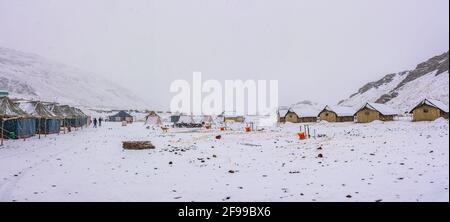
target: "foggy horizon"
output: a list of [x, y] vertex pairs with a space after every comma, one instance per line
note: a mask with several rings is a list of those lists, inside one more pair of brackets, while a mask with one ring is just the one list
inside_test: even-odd
[[192, 72], [202, 72], [204, 80], [215, 79], [220, 81], [240, 79], [267, 80], [275, 79], [279, 81], [279, 105], [290, 105], [299, 101], [308, 100], [324, 104], [334, 104], [354, 93], [366, 83], [377, 80], [387, 74], [413, 69], [419, 63], [448, 51], [449, 27], [448, 12], [449, 2], [445, 0], [427, 1], [423, 0], [369, 1], [346, 0], [342, 1], [223, 1], [112, 1], [18, 1], [0, 0], [0, 46], [39, 55], [49, 59], [82, 69], [113, 81], [142, 97], [157, 109], [168, 109], [172, 95], [169, 90], [171, 81], [182, 79], [192, 82]]

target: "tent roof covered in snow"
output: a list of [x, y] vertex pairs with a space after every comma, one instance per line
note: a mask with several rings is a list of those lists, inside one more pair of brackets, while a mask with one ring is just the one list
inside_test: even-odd
[[210, 115], [205, 115], [201, 116], [201, 122], [209, 123], [213, 123], [214, 121], [213, 117]]
[[398, 115], [398, 113], [392, 108], [384, 104], [376, 103], [374, 103], [368, 102], [358, 110], [358, 112], [363, 109], [366, 108], [377, 111], [383, 115], [387, 116]]
[[151, 111], [145, 116], [148, 117], [160, 117], [155, 111]]
[[60, 105], [55, 104], [51, 104], [49, 109], [56, 115], [59, 116], [66, 118], [75, 118], [79, 117], [79, 113], [78, 115], [70, 106], [66, 105], [58, 106]]
[[80, 117], [89, 117], [80, 109], [76, 108], [72, 107], [72, 108], [76, 115], [78, 115]]
[[45, 107], [41, 102], [33, 101], [20, 101], [18, 102], [17, 103], [19, 108], [20, 108], [28, 114], [34, 117], [45, 118], [57, 118], [58, 116], [54, 113]]
[[119, 111], [118, 113], [112, 116], [109, 116], [113, 118], [120, 117], [125, 118], [129, 117], [133, 117], [131, 115], [124, 111]]
[[17, 117], [24, 117], [29, 116], [28, 114], [13, 103], [12, 100], [7, 97], [0, 97], [0, 117], [6, 118]]
[[414, 109], [425, 104], [436, 108], [439, 109], [444, 112], [448, 113], [449, 111], [449, 106], [444, 103], [438, 100], [430, 99], [424, 99], [411, 110], [410, 113], [412, 113]]
[[328, 106], [328, 105], [321, 111], [328, 111], [336, 113], [336, 115], [341, 117], [350, 116], [354, 116], [356, 112], [353, 108], [349, 107], [341, 106]]

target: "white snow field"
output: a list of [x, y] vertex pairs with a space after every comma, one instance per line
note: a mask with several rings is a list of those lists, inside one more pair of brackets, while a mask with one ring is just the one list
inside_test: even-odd
[[[138, 202], [145, 201], [219, 202], [224, 201], [282, 201], [306, 202], [315, 201], [362, 201], [366, 202], [429, 201], [449, 202], [449, 120], [440, 119], [433, 122], [419, 122], [399, 121], [383, 123], [377, 122], [366, 124], [320, 122], [311, 126], [311, 130], [327, 136], [314, 139], [299, 140], [297, 136], [299, 125], [289, 124], [279, 127], [274, 127], [257, 132], [245, 133], [243, 129], [221, 132], [217, 129], [207, 130], [172, 129], [164, 135], [159, 128], [147, 129], [141, 122], [124, 127], [116, 123], [106, 123], [102, 128], [78, 130], [69, 134], [51, 135], [40, 139], [36, 137], [23, 141], [5, 141], [5, 145], [0, 148], [0, 201], [134, 201]], [[157, 149], [136, 151], [123, 150], [120, 143], [126, 140], [151, 140]], [[216, 135], [222, 135], [221, 139], [216, 139]]]

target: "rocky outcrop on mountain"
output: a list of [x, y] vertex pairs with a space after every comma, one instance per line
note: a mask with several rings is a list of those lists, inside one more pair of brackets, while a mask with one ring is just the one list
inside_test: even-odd
[[[359, 89], [357, 93], [353, 94], [348, 98], [339, 102], [340, 105], [354, 106], [358, 106], [366, 102], [374, 102], [386, 104], [391, 104], [400, 108], [404, 109], [411, 104], [415, 103], [417, 98], [431, 97], [448, 103], [448, 84], [449, 75], [448, 71], [449, 67], [449, 52], [447, 52], [430, 59], [417, 65], [415, 69], [386, 75], [380, 80], [368, 83]], [[401, 101], [405, 99], [415, 100], [413, 101]]]
[[441, 55], [433, 57], [427, 61], [419, 64], [414, 70], [409, 72], [405, 79], [396, 86], [393, 90], [388, 93], [381, 96], [376, 102], [381, 103], [385, 103], [389, 101], [398, 96], [398, 92], [397, 90], [408, 83], [425, 75], [434, 71], [436, 76], [448, 72], [449, 68], [449, 53], [447, 52]]

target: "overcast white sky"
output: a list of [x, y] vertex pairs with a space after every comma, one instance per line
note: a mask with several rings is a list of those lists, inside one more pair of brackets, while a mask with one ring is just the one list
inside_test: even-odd
[[376, 80], [386, 74], [414, 68], [417, 63], [449, 50], [449, 0], [270, 0], [161, 0], [157, 1], [141, 0], [0, 0], [0, 46], [30, 52], [93, 72], [113, 80], [149, 99], [157, 107], [168, 108], [172, 95], [169, 91], [170, 83], [177, 78], [191, 81], [193, 71], [202, 71], [204, 79], [279, 79], [280, 104], [290, 104], [304, 99], [333, 104], [347, 97], [368, 81]]

